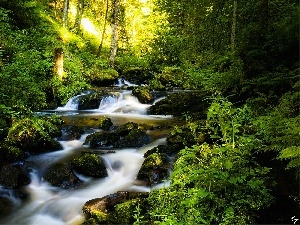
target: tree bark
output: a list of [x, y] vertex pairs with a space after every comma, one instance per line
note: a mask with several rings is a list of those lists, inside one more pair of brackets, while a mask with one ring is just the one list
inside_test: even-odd
[[118, 28], [119, 16], [120, 0], [113, 0], [112, 5], [112, 17], [111, 21], [112, 33], [111, 43], [110, 52], [109, 62], [111, 67], [114, 68], [115, 63], [115, 59], [117, 51], [118, 45]]
[[84, 0], [78, 0], [77, 8], [77, 12], [75, 21], [74, 26], [75, 33], [78, 34], [80, 30], [80, 27], [83, 14], [84, 10]]
[[63, 26], [66, 27], [67, 27], [68, 21], [68, 14], [69, 4], [69, 0], [64, 0], [63, 9]]
[[106, 9], [104, 18], [104, 22], [102, 34], [101, 39], [100, 45], [99, 45], [97, 53], [97, 57], [99, 57], [101, 54], [103, 44], [106, 28], [107, 18], [109, 5], [109, 1], [107, 0], [106, 1]]
[[231, 50], [234, 54], [235, 50], [235, 46], [236, 32], [236, 24], [237, 20], [236, 22], [237, 12], [237, 0], [234, 1], [233, 10], [232, 24], [231, 39]]
[[62, 80], [63, 74], [63, 60], [64, 62], [63, 55], [64, 53], [62, 48], [56, 48], [54, 51], [54, 75], [58, 76], [59, 79]]

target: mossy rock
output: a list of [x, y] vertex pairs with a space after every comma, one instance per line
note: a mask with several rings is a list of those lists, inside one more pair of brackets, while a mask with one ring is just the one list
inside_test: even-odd
[[84, 214], [86, 219], [83, 224], [89, 225], [90, 224], [134, 224], [132, 223], [127, 223], [128, 221], [132, 221], [135, 209], [138, 204], [143, 205], [145, 199], [149, 196], [149, 192], [135, 192], [119, 191], [119, 192], [105, 196], [101, 198], [92, 199], [86, 202], [82, 208]]
[[111, 147], [115, 145], [119, 140], [119, 136], [116, 133], [112, 132], [105, 131], [101, 132], [96, 132], [86, 137], [85, 144], [89, 143], [91, 148], [104, 147]]
[[115, 224], [123, 225], [134, 224], [134, 222], [137, 220], [132, 216], [134, 216], [136, 208], [144, 203], [142, 201], [140, 198], [135, 198], [137, 199], [133, 199], [126, 201], [126, 202], [115, 205], [115, 209], [113, 214], [112, 212], [112, 219]]
[[149, 138], [145, 130], [142, 130], [138, 128], [134, 128], [136, 129], [132, 129], [125, 137], [121, 138], [119, 142], [117, 143], [116, 143], [115, 147], [122, 148], [131, 148], [129, 147], [136, 148], [141, 147], [149, 143]]
[[14, 123], [10, 129], [7, 137], [7, 141], [12, 145], [19, 148], [24, 151], [27, 151], [31, 153], [41, 153], [49, 151], [60, 150], [62, 149], [62, 146], [57, 142], [53, 140], [54, 137], [61, 136], [61, 132], [58, 127], [54, 125], [48, 121], [38, 118], [26, 118]]
[[7, 162], [12, 163], [20, 161], [22, 161], [25, 159], [25, 155], [23, 151], [16, 147], [11, 146], [7, 143], [3, 142], [4, 143], [0, 143], [0, 162]]
[[149, 82], [147, 81], [153, 77], [153, 76], [152, 72], [147, 68], [143, 67], [134, 67], [133, 66], [126, 68], [122, 73], [122, 77], [127, 80], [135, 84], [144, 84]]
[[46, 171], [43, 177], [43, 179], [50, 183], [51, 185], [63, 188], [67, 188], [74, 187], [80, 184], [82, 182], [81, 181], [73, 172], [71, 168], [68, 164], [62, 164], [58, 163], [53, 165], [49, 168]]
[[150, 155], [154, 153], [157, 153], [166, 154], [170, 156], [174, 155], [172, 154], [177, 154], [182, 148], [177, 145], [159, 145], [149, 150], [144, 154], [144, 158], [146, 158]]
[[103, 97], [103, 96], [107, 94], [106, 92], [97, 92], [92, 94], [84, 95], [82, 96], [80, 101], [78, 105], [78, 110], [85, 110], [94, 109], [98, 109], [101, 101]]
[[138, 124], [133, 122], [128, 122], [124, 124], [117, 127], [114, 132], [120, 136], [123, 137], [129, 134], [131, 130], [136, 129], [138, 128]]
[[135, 87], [132, 91], [132, 95], [136, 97], [138, 98], [136, 99], [138, 99], [140, 103], [146, 104], [150, 104], [154, 102], [154, 98], [150, 91], [149, 87], [145, 87], [139, 86], [140, 87]]
[[110, 69], [105, 69], [94, 66], [91, 70], [89, 74], [88, 74], [90, 82], [94, 85], [102, 87], [109, 86], [113, 85], [119, 76], [118, 72], [116, 70], [109, 68]]
[[29, 175], [23, 170], [20, 167], [7, 164], [0, 166], [0, 175], [1, 173], [0, 180], [0, 185], [6, 188], [17, 188], [22, 186], [27, 185], [31, 182]]
[[137, 175], [137, 179], [140, 180], [145, 180], [147, 183], [147, 185], [151, 186], [155, 184], [163, 182], [163, 180], [167, 179], [169, 175], [168, 169], [169, 165], [169, 162], [166, 154], [157, 153], [153, 153], [148, 156], [145, 159]]
[[62, 126], [62, 136], [57, 140], [63, 141], [78, 140], [85, 132], [83, 128], [82, 127], [74, 126]]
[[113, 125], [112, 120], [109, 118], [105, 117], [100, 121], [99, 125], [99, 129], [100, 128], [106, 131], [110, 130]]
[[194, 118], [201, 119], [206, 119], [206, 115], [209, 105], [206, 99], [208, 95], [204, 92], [200, 91], [194, 91], [192, 92], [183, 92], [175, 93], [171, 94], [154, 105], [150, 106], [148, 110], [148, 114], [159, 115], [167, 115], [182, 116], [187, 114]]
[[108, 176], [104, 162], [99, 156], [95, 154], [85, 153], [85, 154], [72, 160], [71, 164], [73, 169], [74, 169], [79, 173], [84, 175], [87, 176], [98, 178], [102, 178]]

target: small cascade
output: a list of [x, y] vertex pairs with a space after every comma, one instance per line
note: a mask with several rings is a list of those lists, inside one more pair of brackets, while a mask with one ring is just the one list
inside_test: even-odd
[[132, 91], [124, 91], [120, 93], [120, 96], [116, 96], [114, 95], [103, 98], [100, 104], [98, 111], [105, 113], [114, 113], [131, 114], [146, 115], [147, 113], [147, 108], [151, 106], [149, 105], [140, 103], [136, 97], [132, 96]]
[[139, 86], [137, 85], [132, 83], [122, 78], [118, 78], [118, 80], [117, 84], [115, 84], [116, 87], [131, 86]]
[[81, 95], [77, 95], [69, 99], [69, 100], [66, 104], [66, 105], [62, 107], [59, 107], [55, 110], [78, 110], [78, 106], [82, 96], [87, 94], [79, 94]]
[[109, 96], [105, 97], [101, 100], [99, 108], [99, 110], [104, 110], [104, 109], [109, 107], [118, 102], [119, 98], [120, 97], [114, 96]]

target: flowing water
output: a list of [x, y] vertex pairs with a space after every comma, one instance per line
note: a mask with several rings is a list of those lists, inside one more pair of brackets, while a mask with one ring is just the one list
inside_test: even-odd
[[[10, 199], [15, 205], [17, 209], [1, 221], [0, 224], [48, 225], [73, 224], [80, 224], [83, 220], [82, 207], [89, 199], [98, 198], [120, 191], [150, 191], [151, 187], [141, 186], [137, 185], [135, 178], [144, 160], [143, 155], [146, 151], [160, 144], [166, 143], [166, 130], [149, 131], [150, 139], [150, 144], [138, 149], [132, 148], [117, 150], [113, 153], [101, 155], [105, 162], [108, 174], [107, 178], [97, 179], [87, 177], [77, 174], [84, 184], [74, 189], [64, 189], [52, 186], [42, 179], [43, 172], [54, 163], [88, 148], [90, 146], [83, 146], [84, 140], [88, 134], [83, 134], [79, 140], [65, 141], [60, 141], [64, 150], [32, 156], [27, 159], [27, 163], [31, 165], [31, 183], [24, 188], [29, 197], [24, 202], [17, 198], [12, 191], [0, 187], [0, 197], [5, 197]], [[58, 108], [56, 112], [64, 112], [63, 117], [67, 124], [81, 125], [90, 126], [97, 121], [97, 118], [105, 116], [110, 117], [115, 125], [123, 124], [130, 121], [140, 123], [144, 123], [150, 125], [168, 125], [175, 122], [171, 116], [156, 116], [146, 115], [146, 110], [151, 105], [144, 105], [139, 103], [136, 98], [131, 96], [131, 92], [126, 91], [117, 96], [110, 96], [102, 100], [98, 109], [83, 111], [76, 110], [79, 103], [73, 100], [81, 96], [76, 96], [69, 101], [65, 107]], [[66, 111], [73, 111], [71, 114]]]

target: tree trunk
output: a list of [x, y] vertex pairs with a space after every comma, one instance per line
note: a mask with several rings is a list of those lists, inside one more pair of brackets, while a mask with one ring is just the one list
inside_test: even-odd
[[63, 26], [66, 27], [67, 27], [68, 21], [68, 14], [69, 4], [69, 0], [64, 0], [63, 9]]
[[233, 10], [232, 26], [231, 37], [231, 50], [234, 54], [235, 50], [235, 46], [236, 32], [236, 24], [237, 8], [237, 0], [234, 1]]
[[84, 0], [78, 0], [77, 8], [77, 12], [74, 26], [75, 33], [78, 34], [80, 30], [80, 27], [83, 14], [84, 8]]
[[106, 8], [104, 22], [102, 34], [101, 39], [100, 45], [99, 45], [97, 53], [97, 57], [99, 57], [101, 54], [103, 44], [106, 28], [107, 18], [109, 5], [109, 1], [107, 0], [106, 1]]
[[112, 33], [111, 44], [109, 61], [112, 68], [114, 68], [115, 63], [115, 59], [117, 51], [118, 43], [118, 24], [119, 16], [120, 0], [113, 0], [112, 5], [112, 17], [111, 21]]
[[62, 80], [63, 72], [63, 55], [64, 53], [62, 48], [56, 48], [54, 52], [54, 75], [58, 76], [59, 79]]

